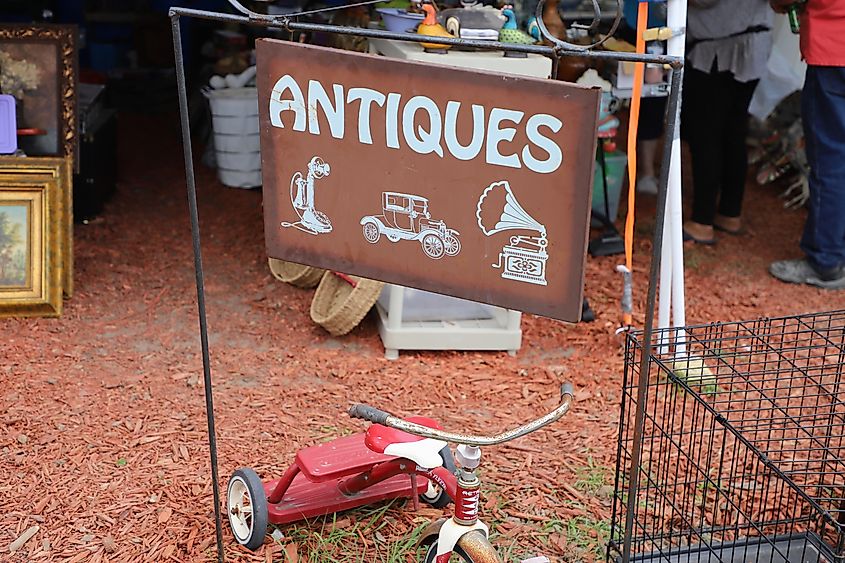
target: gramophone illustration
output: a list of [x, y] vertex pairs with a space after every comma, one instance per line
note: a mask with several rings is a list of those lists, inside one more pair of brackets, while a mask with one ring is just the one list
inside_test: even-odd
[[318, 156], [314, 156], [307, 165], [307, 174], [305, 179], [300, 171], [295, 172], [291, 179], [290, 190], [291, 202], [296, 213], [300, 217], [300, 221], [292, 223], [288, 222], [282, 222], [281, 227], [294, 227], [311, 234], [328, 233], [332, 231], [332, 224], [329, 218], [322, 212], [316, 209], [314, 205], [314, 181], [330, 175], [330, 166]]
[[476, 214], [478, 225], [487, 237], [500, 232], [512, 230], [533, 231], [540, 235], [514, 235], [510, 237], [509, 244], [503, 247], [497, 263], [492, 265], [495, 268], [503, 268], [501, 278], [546, 286], [547, 282], [545, 278], [546, 263], [549, 257], [546, 251], [547, 243], [546, 228], [525, 211], [517, 200], [507, 181], [499, 181], [488, 186], [479, 198]]

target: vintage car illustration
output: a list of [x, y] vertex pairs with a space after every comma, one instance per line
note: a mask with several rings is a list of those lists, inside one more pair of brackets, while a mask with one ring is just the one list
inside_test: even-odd
[[429, 205], [428, 199], [414, 195], [392, 192], [382, 192], [382, 215], [362, 217], [361, 222], [364, 237], [368, 242], [374, 244], [378, 242], [382, 235], [392, 242], [403, 240], [419, 241], [425, 254], [432, 259], [439, 259], [445, 256], [454, 256], [460, 252], [461, 246], [456, 230], [447, 228], [443, 221], [432, 220], [428, 209]]

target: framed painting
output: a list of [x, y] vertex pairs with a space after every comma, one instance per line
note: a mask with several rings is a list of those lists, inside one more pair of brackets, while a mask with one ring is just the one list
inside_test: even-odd
[[49, 176], [15, 175], [0, 174], [0, 317], [47, 316], [56, 317], [61, 314], [62, 304], [61, 270], [62, 258], [62, 246], [61, 209], [57, 179]]
[[19, 148], [29, 156], [69, 157], [76, 167], [78, 156], [78, 138], [76, 116], [77, 78], [77, 30], [76, 26], [39, 24], [35, 25], [0, 25], [0, 93], [12, 95], [16, 101], [16, 110]]
[[72, 191], [73, 181], [70, 159], [66, 158], [34, 157], [0, 157], [0, 174], [9, 175], [17, 177], [45, 176], [55, 178], [57, 182], [59, 191], [58, 200], [60, 204], [61, 225], [63, 230], [62, 245], [62, 288], [65, 296], [71, 297], [74, 291], [73, 244], [73, 195]]

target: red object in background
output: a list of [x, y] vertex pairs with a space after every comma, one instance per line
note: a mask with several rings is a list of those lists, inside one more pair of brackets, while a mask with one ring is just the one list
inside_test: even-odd
[[845, 3], [841, 0], [814, 0], [804, 5], [800, 26], [800, 40], [802, 56], [809, 65], [826, 66], [845, 66], [845, 11]]
[[86, 84], [99, 84], [103, 85], [108, 83], [108, 76], [106, 73], [92, 69], [80, 69], [79, 74], [79, 82]]
[[47, 134], [47, 131], [43, 129], [33, 128], [22, 128], [17, 130], [17, 136], [32, 136], [43, 135]]

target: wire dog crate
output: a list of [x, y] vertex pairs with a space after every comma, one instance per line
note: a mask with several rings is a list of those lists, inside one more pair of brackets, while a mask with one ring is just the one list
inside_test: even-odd
[[[630, 527], [630, 561], [797, 563], [845, 563], [845, 321], [845, 310], [833, 312], [686, 328], [686, 353], [684, 357], [656, 348], [649, 370], [643, 409], [640, 461], [636, 488], [631, 483], [640, 364], [644, 353], [641, 333], [628, 335], [626, 351], [615, 489], [608, 560], [621, 561], [627, 522]], [[661, 331], [655, 331], [655, 342], [661, 342]]]

